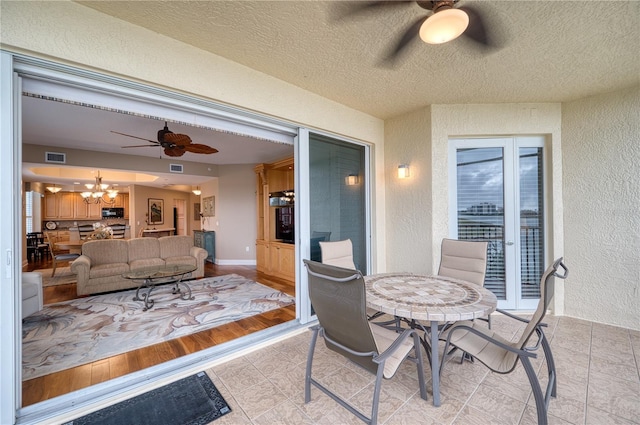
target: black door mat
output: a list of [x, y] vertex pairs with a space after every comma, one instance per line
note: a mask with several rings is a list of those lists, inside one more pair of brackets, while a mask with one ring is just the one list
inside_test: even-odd
[[62, 425], [124, 425], [128, 424], [143, 425], [162, 425], [204, 425], [230, 412], [231, 409], [208, 376], [204, 371], [121, 402], [66, 423]]

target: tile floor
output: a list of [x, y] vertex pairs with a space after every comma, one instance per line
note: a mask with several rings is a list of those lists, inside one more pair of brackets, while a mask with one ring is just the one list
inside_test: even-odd
[[[550, 401], [549, 424], [640, 424], [640, 332], [570, 318], [546, 316], [547, 332], [557, 365], [558, 383], [558, 397]], [[207, 370], [212, 379], [232, 408], [233, 412], [215, 421], [214, 425], [237, 424], [359, 424], [363, 423], [316, 388], [312, 386], [312, 402], [304, 404], [304, 376], [307, 351], [311, 332], [304, 333]], [[509, 375], [494, 374], [478, 362], [460, 365], [457, 356], [446, 365], [441, 382], [442, 405], [438, 409], [432, 406], [430, 378], [427, 382], [429, 398], [426, 402], [419, 397], [415, 363], [406, 362], [392, 379], [383, 381], [379, 417], [379, 424], [535, 424], [537, 420], [535, 404], [524, 370], [520, 365]], [[313, 373], [323, 384], [337, 390], [353, 404], [369, 411], [374, 377], [327, 349], [319, 339]], [[503, 336], [518, 335], [520, 325], [503, 316], [493, 315], [493, 328]], [[533, 363], [542, 377], [546, 374], [546, 366], [542, 357]], [[430, 377], [428, 362], [424, 372]], [[541, 378], [544, 391], [547, 379]]]

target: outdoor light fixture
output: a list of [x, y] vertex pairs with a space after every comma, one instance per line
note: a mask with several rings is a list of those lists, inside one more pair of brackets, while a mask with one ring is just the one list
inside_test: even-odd
[[441, 44], [455, 39], [461, 35], [466, 29], [469, 23], [469, 16], [462, 10], [452, 8], [453, 2], [442, 2], [442, 6], [433, 10], [434, 14], [428, 18], [422, 25], [419, 32], [420, 37], [425, 43], [432, 44]]
[[50, 191], [50, 192], [55, 194], [60, 191], [61, 191], [61, 187], [59, 187], [54, 184], [51, 186], [47, 186], [46, 189]]
[[354, 174], [349, 174], [346, 178], [345, 180], [347, 185], [351, 186], [359, 184], [358, 183], [358, 175]]
[[405, 164], [402, 164], [398, 166], [398, 178], [402, 179], [407, 178], [410, 176], [410, 170], [409, 165]]
[[[109, 184], [102, 184], [102, 178], [98, 170], [98, 174], [95, 178], [95, 184], [89, 183], [84, 185], [89, 191], [82, 192], [81, 195], [85, 203], [90, 204], [94, 203], [97, 204], [101, 202], [108, 205], [111, 205], [115, 203], [115, 199], [118, 194], [118, 190], [113, 188], [109, 189]], [[105, 199], [104, 197], [105, 191], [108, 195], [108, 199]]]
[[200, 196], [201, 194], [201, 189], [200, 191], [199, 186], [197, 186], [196, 189], [192, 189], [193, 194], [197, 196]]

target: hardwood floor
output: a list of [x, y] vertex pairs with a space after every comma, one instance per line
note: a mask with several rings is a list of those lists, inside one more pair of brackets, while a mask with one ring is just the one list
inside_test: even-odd
[[[271, 311], [197, 333], [125, 353], [94, 362], [22, 382], [22, 407], [27, 406], [149, 367], [258, 331], [295, 319], [295, 305]], [[211, 277], [234, 273], [269, 286], [293, 296], [295, 288], [293, 284], [265, 276], [257, 272], [254, 266], [220, 266], [205, 262], [205, 277]], [[48, 304], [77, 298], [75, 284], [44, 287], [44, 303]], [[30, 271], [52, 267], [51, 262], [41, 261], [29, 264], [23, 271]]]

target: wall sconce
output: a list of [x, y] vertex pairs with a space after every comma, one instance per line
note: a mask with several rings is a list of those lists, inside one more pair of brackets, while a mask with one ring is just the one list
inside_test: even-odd
[[409, 165], [405, 164], [402, 164], [398, 166], [398, 178], [402, 179], [407, 178], [410, 176], [410, 170]]
[[345, 179], [347, 185], [351, 186], [359, 184], [358, 183], [358, 175], [354, 174], [349, 174]]
[[61, 191], [62, 188], [57, 186], [54, 184], [51, 186], [47, 186], [46, 189], [50, 191], [50, 192], [55, 194], [60, 191]]
[[200, 196], [201, 194], [201, 189], [200, 191], [199, 186], [197, 186], [196, 189], [192, 189], [192, 192], [195, 194], [193, 195]]

